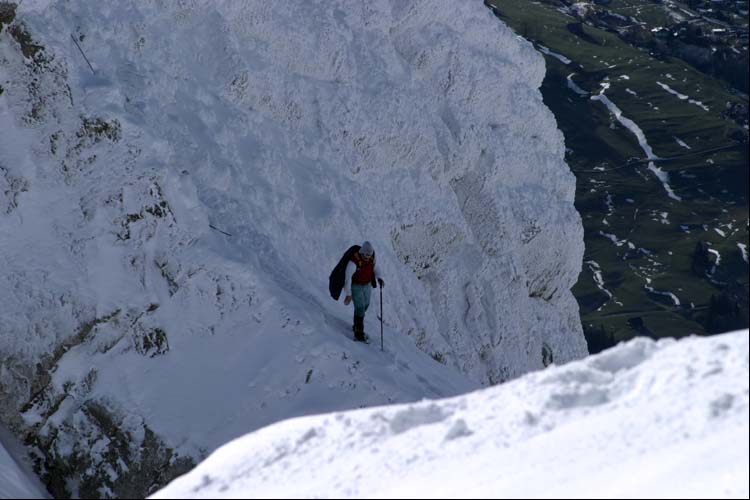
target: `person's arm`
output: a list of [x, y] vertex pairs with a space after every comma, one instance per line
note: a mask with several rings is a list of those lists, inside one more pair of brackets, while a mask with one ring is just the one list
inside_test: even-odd
[[377, 260], [376, 262], [373, 271], [374, 272], [374, 276], [382, 289], [383, 285], [384, 287], [384, 280], [381, 274], [377, 265]]
[[356, 270], [356, 265], [351, 260], [347, 265], [345, 272], [345, 276], [344, 289], [345, 297], [350, 297], [352, 294], [351, 286], [352, 278]]

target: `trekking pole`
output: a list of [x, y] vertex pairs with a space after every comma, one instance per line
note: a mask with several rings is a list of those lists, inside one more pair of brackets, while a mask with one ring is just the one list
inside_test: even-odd
[[383, 300], [382, 282], [380, 285], [380, 311], [381, 333], [381, 351], [383, 351]]
[[231, 237], [233, 235], [220, 229], [211, 224], [209, 224], [209, 227], [221, 233]]
[[71, 32], [70, 36], [73, 41], [82, 55], [84, 59], [87, 63], [91, 70], [94, 75], [96, 74], [94, 69], [80, 46], [75, 38]]

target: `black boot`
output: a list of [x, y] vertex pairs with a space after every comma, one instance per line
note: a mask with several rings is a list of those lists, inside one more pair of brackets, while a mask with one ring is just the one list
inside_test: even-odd
[[359, 341], [365, 341], [366, 337], [364, 331], [364, 317], [362, 317], [355, 315], [354, 318], [353, 330], [355, 339]]

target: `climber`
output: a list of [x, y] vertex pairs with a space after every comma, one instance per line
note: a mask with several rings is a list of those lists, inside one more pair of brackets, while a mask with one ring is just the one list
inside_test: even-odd
[[367, 337], [364, 331], [364, 318], [370, 302], [371, 288], [375, 288], [378, 284], [383, 289], [384, 281], [380, 274], [375, 261], [375, 254], [370, 241], [365, 241], [361, 247], [356, 245], [349, 248], [329, 277], [329, 289], [333, 298], [338, 300], [342, 286], [345, 292], [344, 304], [349, 305], [352, 301], [354, 305], [354, 311], [353, 328], [355, 340], [360, 341], [366, 341]]

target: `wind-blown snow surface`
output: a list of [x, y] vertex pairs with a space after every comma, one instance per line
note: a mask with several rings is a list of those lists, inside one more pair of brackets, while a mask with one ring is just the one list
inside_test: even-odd
[[4, 448], [0, 442], [0, 499], [33, 498], [41, 498], [41, 492], [32, 488], [27, 478], [22, 472], [10, 454]]
[[0, 425], [0, 499], [21, 499], [48, 498], [43, 486], [38, 481], [28, 464], [23, 462], [19, 464], [16, 460], [19, 456], [22, 457], [24, 453], [22, 445], [16, 442], [10, 433]]
[[[233, 437], [290, 416], [451, 395], [585, 355], [586, 348], [571, 287], [578, 277], [583, 253], [582, 227], [573, 206], [575, 180], [563, 160], [563, 138], [537, 90], [545, 73], [542, 57], [505, 27], [480, 2], [426, 1], [311, 2], [189, 1], [178, 2], [25, 0], [17, 10], [15, 33], [6, 28], [0, 35], [0, 286], [0, 417], [18, 434], [34, 437], [48, 482], [61, 493], [139, 496], [128, 484], [149, 470], [181, 469]], [[386, 279], [384, 315], [387, 352], [350, 342], [351, 310], [327, 296], [327, 275], [349, 244], [372, 241]], [[365, 327], [377, 338], [377, 290]]]
[[532, 497], [600, 498], [748, 498], [749, 432], [748, 415], [748, 330], [714, 337], [653, 341], [642, 337], [581, 361], [531, 374], [502, 385], [452, 399], [294, 419], [268, 427], [225, 445], [187, 475], [176, 480], [152, 498], [263, 498], [378, 497], [399, 498], [426, 497], [507, 498]]

